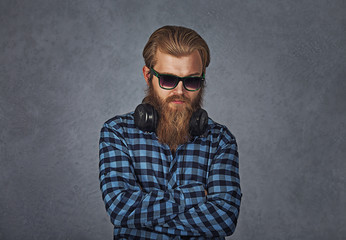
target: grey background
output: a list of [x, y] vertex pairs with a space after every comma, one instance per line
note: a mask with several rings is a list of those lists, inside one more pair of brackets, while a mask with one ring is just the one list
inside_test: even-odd
[[204, 107], [213, 119], [228, 126], [237, 138], [239, 146], [243, 198], [237, 231], [230, 239], [332, 239], [337, 240], [346, 239], [346, 198], [345, 194], [346, 156], [345, 131], [346, 109], [346, 2], [341, 0], [327, 1], [318, 0], [304, 1], [70, 1], [63, 0], [45, 1], [24, 1], [0, 0], [0, 7], [0, 170], [0, 239], [112, 239], [112, 226], [104, 208], [98, 181], [98, 138], [102, 123], [113, 116], [131, 111], [142, 101], [146, 85], [141, 72], [143, 64], [141, 52], [150, 34], [159, 27], [169, 24], [191, 27], [201, 34], [210, 46], [212, 60], [207, 72], [207, 88]]

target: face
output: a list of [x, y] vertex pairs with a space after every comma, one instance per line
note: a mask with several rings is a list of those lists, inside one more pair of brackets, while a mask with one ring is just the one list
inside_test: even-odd
[[[202, 61], [200, 56], [197, 50], [189, 55], [180, 57], [176, 57], [168, 54], [162, 53], [159, 49], [156, 54], [156, 58], [157, 62], [153, 68], [160, 74], [168, 74], [175, 75], [180, 77], [193, 76], [202, 76]], [[157, 77], [153, 75], [152, 83], [155, 93], [159, 96], [162, 101], [172, 96], [183, 96], [188, 99], [192, 102], [196, 99], [200, 91], [188, 91], [183, 87], [183, 83], [181, 80], [175, 88], [171, 90], [167, 90], [163, 89], [159, 86], [159, 82]], [[186, 103], [180, 100], [176, 100], [169, 103], [169, 107], [175, 109], [183, 107]], [[148, 85], [150, 85], [149, 79], [150, 77], [150, 70], [147, 66], [143, 66], [143, 71], [144, 77]]]

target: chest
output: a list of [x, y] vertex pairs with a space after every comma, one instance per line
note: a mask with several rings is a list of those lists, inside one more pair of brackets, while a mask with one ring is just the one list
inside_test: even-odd
[[149, 191], [153, 188], [161, 189], [172, 188], [177, 185], [183, 185], [193, 182], [197, 182], [205, 184], [208, 177], [209, 170], [212, 160], [214, 151], [211, 145], [208, 141], [197, 141], [178, 146], [175, 156], [172, 154], [168, 146], [160, 143], [156, 140], [148, 139], [140, 143], [134, 144], [130, 149], [130, 153], [135, 174], [140, 185], [145, 189]]

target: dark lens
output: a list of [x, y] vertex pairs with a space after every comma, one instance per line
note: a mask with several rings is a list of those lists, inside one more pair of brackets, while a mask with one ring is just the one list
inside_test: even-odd
[[196, 90], [200, 88], [201, 86], [202, 78], [200, 77], [189, 77], [185, 79], [185, 87], [189, 90]]
[[169, 75], [161, 75], [160, 77], [160, 81], [161, 87], [170, 89], [175, 87], [177, 83], [178, 79], [176, 77]]

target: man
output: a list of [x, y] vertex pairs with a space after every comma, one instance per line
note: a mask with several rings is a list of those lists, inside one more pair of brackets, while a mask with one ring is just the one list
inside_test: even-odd
[[[205, 73], [210, 61], [208, 45], [195, 31], [184, 27], [166, 26], [155, 31], [150, 37], [143, 51], [144, 62], [143, 73], [148, 88], [144, 103], [137, 108], [136, 112], [114, 117], [106, 122], [101, 130], [100, 145], [100, 185], [104, 201], [114, 227], [114, 239], [223, 239], [234, 232], [239, 212], [241, 196], [238, 166], [238, 156], [236, 140], [226, 127], [207, 118], [205, 124], [202, 119], [206, 116], [204, 111], [200, 109], [205, 85]], [[140, 122], [149, 120], [152, 126], [148, 128]]]

